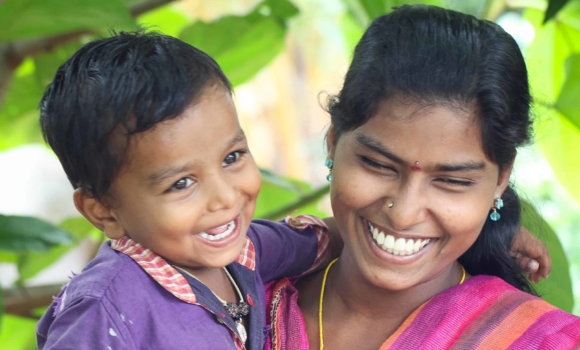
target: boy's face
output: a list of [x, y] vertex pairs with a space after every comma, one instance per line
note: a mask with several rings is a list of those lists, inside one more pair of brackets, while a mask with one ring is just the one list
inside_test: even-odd
[[105, 224], [105, 233], [112, 238], [119, 238], [126, 235], [163, 257], [171, 263], [192, 269], [207, 267], [222, 267], [234, 261], [239, 255], [245, 243], [247, 231], [255, 209], [255, 202], [261, 186], [260, 173], [250, 153], [229, 92], [220, 86], [208, 87], [199, 98], [197, 103], [187, 109], [178, 118], [159, 123], [152, 129], [134, 136], [131, 141], [127, 156], [128, 161], [110, 188], [111, 206], [109, 210], [116, 223], [108, 232]]

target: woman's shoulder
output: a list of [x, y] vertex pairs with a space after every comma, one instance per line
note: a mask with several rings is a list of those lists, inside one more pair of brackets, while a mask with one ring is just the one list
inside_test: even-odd
[[439, 326], [457, 330], [460, 334], [455, 335], [459, 345], [471, 346], [475, 344], [482, 348], [506, 348], [510, 346], [519, 349], [538, 349], [538, 344], [555, 345], [559, 349], [570, 349], [580, 342], [580, 318], [561, 310], [538, 297], [517, 289], [497, 277], [481, 275], [471, 278], [461, 285], [439, 294], [426, 304], [418, 315], [419, 320], [426, 317], [431, 319], [435, 314], [440, 319]]

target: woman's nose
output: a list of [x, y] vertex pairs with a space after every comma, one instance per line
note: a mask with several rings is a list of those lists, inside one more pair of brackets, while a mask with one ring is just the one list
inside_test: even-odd
[[408, 229], [421, 222], [425, 219], [426, 211], [425, 204], [426, 200], [425, 195], [425, 191], [417, 184], [408, 183], [401, 187], [399, 191], [391, 197], [387, 198], [386, 202], [384, 205], [384, 210], [389, 216], [393, 229], [403, 231]]

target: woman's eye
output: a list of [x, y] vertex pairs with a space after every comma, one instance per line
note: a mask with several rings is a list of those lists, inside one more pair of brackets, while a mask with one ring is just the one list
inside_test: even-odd
[[362, 156], [360, 158], [363, 163], [372, 167], [380, 170], [384, 170], [396, 172], [397, 171], [390, 166], [387, 166], [376, 162], [366, 157]]
[[465, 181], [447, 178], [439, 178], [441, 179], [437, 179], [437, 181], [441, 182], [447, 185], [458, 186], [465, 186], [465, 187], [473, 185], [473, 182], [469, 181]]
[[182, 178], [176, 182], [171, 186], [170, 190], [181, 190], [185, 189], [189, 187], [193, 184], [193, 180], [189, 178]]
[[223, 167], [231, 165], [239, 161], [242, 156], [245, 152], [241, 151], [236, 151], [227, 155], [224, 159], [222, 163], [222, 165]]

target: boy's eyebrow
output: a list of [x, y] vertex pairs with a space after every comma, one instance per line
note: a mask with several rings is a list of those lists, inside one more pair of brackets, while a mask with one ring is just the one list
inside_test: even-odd
[[149, 181], [152, 186], [157, 185], [161, 183], [165, 180], [185, 171], [193, 165], [189, 163], [179, 167], [171, 167], [165, 168], [153, 174], [149, 175]]
[[[377, 140], [367, 135], [360, 134], [355, 137], [357, 142], [367, 148], [397, 163], [403, 165], [407, 163], [405, 161], [388, 150]], [[486, 166], [484, 162], [478, 162], [471, 160], [463, 163], [449, 164], [437, 164], [434, 168], [435, 171], [446, 172], [458, 172], [465, 171], [484, 170]]]
[[356, 140], [358, 143], [374, 152], [378, 153], [387, 158], [399, 164], [405, 164], [406, 162], [401, 158], [395, 155], [389, 151], [377, 140], [367, 135], [361, 134], [356, 136]]
[[240, 128], [237, 133], [229, 142], [227, 147], [228, 149], [234, 146], [238, 143], [245, 140], [246, 138], [244, 133], [242, 129]]
[[[162, 169], [159, 171], [148, 176], [149, 181], [152, 186], [157, 185], [165, 180], [185, 171], [193, 166], [192, 162], [178, 167], [170, 167]], [[242, 129], [239, 129], [235, 136], [229, 141], [227, 145], [227, 149], [231, 148], [240, 142], [246, 139], [245, 135]]]

